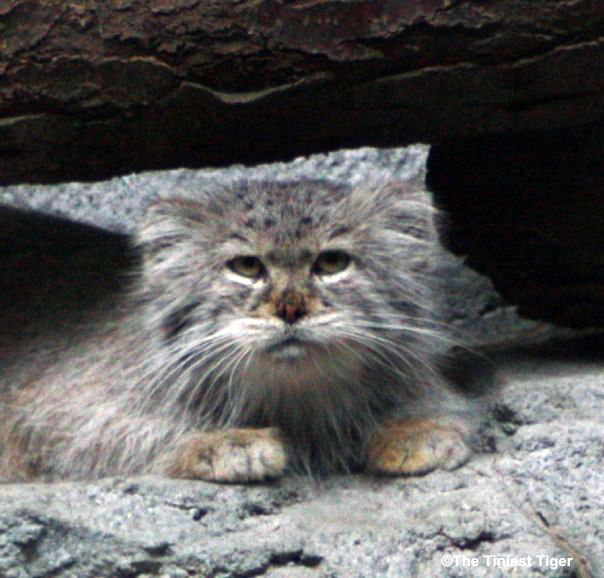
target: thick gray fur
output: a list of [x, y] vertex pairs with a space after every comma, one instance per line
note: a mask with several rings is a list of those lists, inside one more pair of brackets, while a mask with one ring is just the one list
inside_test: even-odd
[[[434, 299], [431, 292], [431, 268], [438, 241], [429, 194], [406, 183], [367, 183], [357, 188], [329, 182], [304, 180], [289, 182], [246, 181], [155, 202], [149, 209], [133, 246], [142, 264], [129, 281], [132, 290], [99, 307], [85, 323], [77, 324], [7, 355], [0, 388], [3, 413], [2, 476], [13, 480], [34, 475], [49, 479], [82, 478], [161, 471], [166, 459], [193, 432], [238, 427], [279, 427], [290, 444], [292, 466], [307, 470], [329, 471], [361, 465], [367, 438], [382, 419], [394, 416], [468, 416], [468, 405], [450, 389], [435, 367], [447, 346], [446, 333], [434, 317]], [[315, 294], [320, 312], [291, 325], [258, 313], [273, 293], [289, 284]], [[235, 280], [226, 263], [238, 255], [259, 255], [267, 264], [268, 276], [263, 282], [246, 284]], [[345, 250], [353, 259], [347, 270], [328, 281], [312, 274], [312, 262], [325, 249]], [[274, 360], [268, 352], [273, 344], [293, 335], [309, 345], [300, 358]]]

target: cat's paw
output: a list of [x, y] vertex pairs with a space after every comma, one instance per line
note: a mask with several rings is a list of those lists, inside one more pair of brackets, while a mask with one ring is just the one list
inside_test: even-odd
[[368, 471], [379, 474], [394, 475], [414, 475], [422, 474], [438, 469], [452, 470], [464, 464], [472, 453], [465, 441], [467, 434], [463, 425], [453, 421], [428, 418], [415, 418], [403, 420], [392, 420], [382, 423], [372, 436], [369, 442], [366, 457]]
[[262, 429], [233, 429], [197, 434], [189, 439], [182, 447], [168, 472], [172, 477], [200, 479], [219, 482], [251, 482], [283, 476], [287, 465], [287, 452], [279, 431], [274, 428], [264, 428]]

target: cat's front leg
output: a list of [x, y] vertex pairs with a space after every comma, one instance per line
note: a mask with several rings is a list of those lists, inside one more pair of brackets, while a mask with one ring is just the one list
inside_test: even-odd
[[262, 428], [258, 429], [242, 428], [217, 431], [192, 433], [182, 440], [168, 458], [162, 461], [161, 469], [171, 477], [180, 478], [199, 479], [218, 482], [251, 482], [280, 477], [284, 474], [287, 464], [287, 450], [280, 431], [275, 428]]
[[441, 418], [416, 417], [412, 418], [387, 420], [379, 426], [370, 438], [366, 453], [367, 468], [370, 472], [389, 475], [419, 475], [438, 469], [452, 470], [462, 465], [469, 459], [472, 452], [466, 443], [469, 428], [460, 420]]

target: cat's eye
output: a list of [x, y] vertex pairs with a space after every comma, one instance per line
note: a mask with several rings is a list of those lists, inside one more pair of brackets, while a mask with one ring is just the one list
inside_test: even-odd
[[228, 267], [234, 272], [241, 276], [249, 278], [258, 278], [264, 273], [264, 266], [262, 262], [258, 257], [252, 256], [238, 256], [231, 260], [227, 263]]
[[351, 260], [348, 254], [344, 251], [332, 250], [321, 252], [313, 266], [313, 272], [320, 275], [331, 275], [345, 270], [349, 265]]

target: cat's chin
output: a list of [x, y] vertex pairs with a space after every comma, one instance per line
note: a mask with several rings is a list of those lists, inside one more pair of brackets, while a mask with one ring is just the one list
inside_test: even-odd
[[308, 350], [313, 346], [297, 337], [289, 336], [270, 343], [265, 349], [264, 354], [270, 359], [274, 360], [275, 362], [294, 363], [307, 357], [311, 352]]
[[254, 361], [246, 367], [247, 379], [254, 383], [263, 383], [271, 387], [280, 387], [287, 386], [296, 389], [322, 385], [327, 386], [331, 383], [355, 381], [363, 372], [360, 356], [351, 351], [335, 349], [326, 344], [322, 344], [301, 338], [284, 338], [269, 343], [254, 356]]

